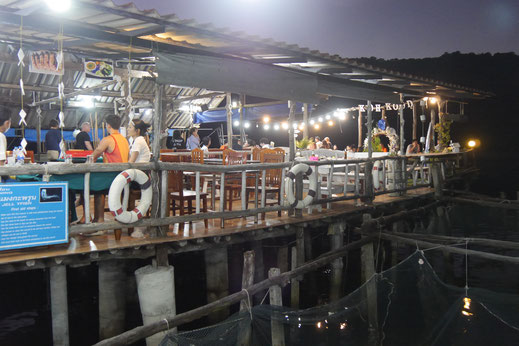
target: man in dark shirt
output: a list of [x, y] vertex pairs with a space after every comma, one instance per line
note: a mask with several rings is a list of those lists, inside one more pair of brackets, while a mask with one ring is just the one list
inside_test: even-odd
[[49, 124], [50, 128], [47, 133], [45, 137], [45, 143], [47, 150], [48, 161], [54, 161], [58, 160], [60, 153], [60, 149], [59, 144], [61, 140], [61, 133], [58, 129], [58, 122], [56, 119], [52, 119]]
[[86, 122], [82, 124], [81, 128], [81, 132], [77, 134], [76, 139], [76, 144], [75, 149], [85, 150], [89, 150], [93, 151], [93, 147], [91, 141], [90, 135], [89, 134], [91, 130], [90, 123]]

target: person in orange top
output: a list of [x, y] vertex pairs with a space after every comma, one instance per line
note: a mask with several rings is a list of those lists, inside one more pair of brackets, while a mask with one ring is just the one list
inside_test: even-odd
[[[118, 129], [120, 128], [121, 120], [118, 116], [110, 115], [105, 119], [107, 132], [108, 131], [109, 135], [103, 138], [93, 153], [93, 163], [102, 155], [104, 155], [104, 163], [124, 163], [128, 162], [129, 156], [129, 145], [127, 139], [119, 133]], [[100, 194], [95, 194], [94, 199], [95, 205], [93, 222], [104, 222], [105, 197], [107, 192], [102, 190]]]

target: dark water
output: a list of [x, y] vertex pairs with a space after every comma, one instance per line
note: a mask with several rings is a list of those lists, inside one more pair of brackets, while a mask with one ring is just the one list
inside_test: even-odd
[[[22, 272], [0, 275], [0, 345], [52, 345], [49, 281], [48, 269]], [[456, 206], [449, 209], [450, 229], [430, 215], [417, 221], [419, 231], [463, 237], [476, 237], [519, 241], [519, 212], [494, 209], [463, 206]], [[86, 266], [68, 269], [68, 288], [70, 339], [72, 345], [90, 345], [98, 341], [98, 269], [96, 263]], [[206, 303], [204, 258], [202, 252], [170, 256], [170, 263], [175, 266], [175, 276], [177, 295], [177, 312], [187, 311]], [[486, 288], [498, 292], [519, 293], [519, 278], [516, 265], [468, 257], [468, 283], [470, 287]], [[324, 304], [328, 300], [330, 268], [326, 267], [321, 270], [306, 275], [301, 285], [301, 308]], [[454, 254], [448, 267], [441, 252], [433, 250], [424, 252], [438, 275], [447, 282], [460, 287], [465, 286], [465, 256]], [[127, 307], [126, 330], [142, 324], [133, 271], [148, 264], [146, 260], [128, 260], [126, 268], [128, 283], [126, 287]], [[250, 249], [249, 243], [229, 247], [229, 285], [231, 293], [241, 290], [242, 253]], [[354, 251], [344, 258], [344, 294], [351, 292], [360, 285], [359, 251]], [[265, 275], [268, 268], [277, 266], [277, 253], [280, 247], [289, 245], [293, 238], [264, 240]], [[330, 250], [325, 228], [312, 230], [313, 257]], [[502, 250], [469, 244], [470, 249], [488, 251], [513, 256], [519, 256], [519, 251]], [[179, 330], [190, 330], [207, 325], [206, 318], [182, 326]], [[416, 250], [411, 247], [404, 247], [399, 250], [400, 260]], [[290, 301], [290, 286], [283, 288], [283, 300], [286, 306]], [[348, 231], [345, 234], [345, 241], [355, 240], [357, 235]], [[409, 230], [416, 228], [414, 224], [408, 223]], [[238, 306], [232, 306], [231, 313], [237, 311]]]

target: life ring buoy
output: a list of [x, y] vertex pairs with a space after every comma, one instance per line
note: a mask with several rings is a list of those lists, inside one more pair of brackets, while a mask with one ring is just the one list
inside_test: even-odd
[[376, 160], [373, 165], [372, 172], [374, 188], [378, 190], [380, 188], [379, 173], [380, 165], [380, 161]]
[[[287, 200], [289, 204], [292, 208], [301, 209], [307, 207], [311, 204], [313, 200], [316, 195], [316, 181], [315, 176], [316, 172], [310, 167], [306, 164], [302, 163], [296, 165], [292, 167], [285, 178], [285, 192]], [[294, 193], [293, 183], [297, 174], [302, 173], [308, 177], [309, 181], [309, 190], [307, 196], [302, 200], [296, 200]]]
[[[151, 204], [152, 199], [152, 195], [151, 181], [147, 174], [138, 169], [129, 169], [120, 173], [113, 181], [109, 189], [108, 200], [109, 208], [111, 212], [117, 220], [123, 223], [132, 223], [141, 219], [147, 212]], [[131, 211], [124, 210], [121, 201], [121, 195], [124, 187], [132, 181], [139, 183], [141, 187], [141, 197], [139, 205]]]

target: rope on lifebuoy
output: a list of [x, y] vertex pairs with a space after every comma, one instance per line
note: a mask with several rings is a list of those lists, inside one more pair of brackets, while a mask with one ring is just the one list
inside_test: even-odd
[[[147, 212], [151, 204], [152, 198], [152, 194], [151, 181], [147, 174], [138, 169], [129, 169], [120, 173], [113, 181], [109, 190], [108, 199], [109, 208], [111, 212], [117, 220], [123, 223], [133, 223], [141, 219]], [[131, 211], [122, 209], [121, 196], [124, 187], [133, 181], [137, 182], [141, 188], [141, 197], [139, 205]]]
[[[316, 190], [317, 186], [315, 176], [315, 170], [314, 170], [306, 164], [301, 163], [292, 167], [285, 178], [285, 192], [287, 200], [289, 204], [292, 208], [301, 209], [307, 207], [312, 203], [314, 198], [316, 195]], [[309, 181], [309, 190], [307, 196], [302, 200], [296, 200], [294, 193], [293, 183], [297, 174], [302, 173], [308, 177]]]

